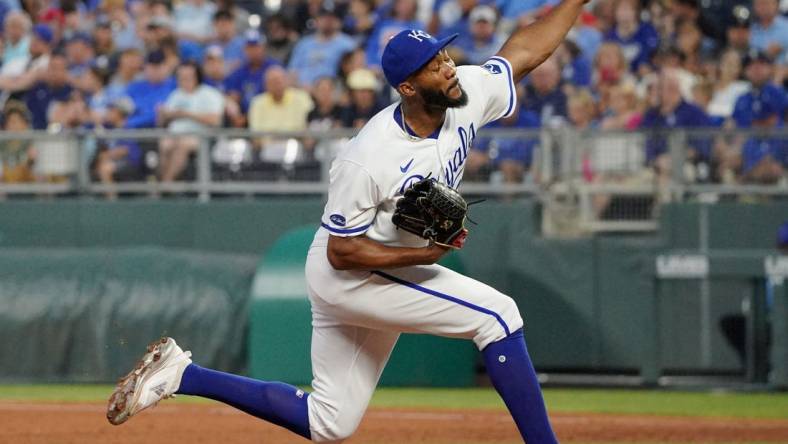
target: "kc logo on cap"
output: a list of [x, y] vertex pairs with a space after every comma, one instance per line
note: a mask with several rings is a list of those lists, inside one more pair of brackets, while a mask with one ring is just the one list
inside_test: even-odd
[[422, 43], [424, 39], [431, 39], [432, 37], [431, 35], [426, 32], [422, 30], [411, 30], [408, 32], [408, 36]]

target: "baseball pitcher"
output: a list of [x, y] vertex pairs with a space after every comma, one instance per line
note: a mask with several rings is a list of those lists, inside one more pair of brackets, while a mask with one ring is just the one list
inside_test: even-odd
[[513, 33], [498, 53], [480, 66], [456, 66], [446, 50], [457, 35], [438, 40], [421, 30], [404, 30], [389, 41], [382, 56], [382, 69], [387, 80], [402, 99], [376, 114], [340, 152], [331, 166], [328, 200], [306, 261], [306, 277], [313, 315], [311, 352], [313, 379], [311, 394], [284, 383], [255, 380], [199, 367], [170, 337], [153, 343], [134, 370], [120, 380], [108, 403], [108, 421], [119, 425], [138, 412], [174, 394], [195, 395], [221, 401], [316, 442], [339, 443], [351, 436], [358, 426], [397, 339], [402, 332], [422, 333], [472, 340], [483, 355], [490, 378], [508, 408], [524, 440], [529, 444], [556, 443], [523, 335], [523, 321], [513, 300], [487, 285], [436, 264], [450, 249], [461, 248], [468, 234], [464, 224], [467, 205], [458, 192], [466, 160], [477, 131], [487, 123], [510, 115], [516, 106], [515, 83], [550, 56], [578, 17], [585, 0], [564, 0], [544, 18]]

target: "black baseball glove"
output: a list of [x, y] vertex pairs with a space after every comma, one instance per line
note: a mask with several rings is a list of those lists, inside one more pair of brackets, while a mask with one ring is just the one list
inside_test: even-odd
[[403, 197], [397, 201], [395, 211], [392, 217], [392, 222], [398, 227], [440, 245], [457, 249], [462, 248], [468, 233], [464, 226], [468, 205], [461, 195], [453, 189], [430, 178], [426, 178], [410, 186], [404, 193]]

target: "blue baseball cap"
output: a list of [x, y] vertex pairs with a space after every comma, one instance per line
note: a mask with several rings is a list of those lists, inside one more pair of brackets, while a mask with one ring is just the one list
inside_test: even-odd
[[48, 44], [51, 44], [54, 38], [53, 33], [50, 27], [46, 25], [42, 24], [36, 24], [33, 28], [33, 34], [38, 38]]
[[385, 48], [382, 57], [382, 68], [385, 76], [390, 85], [396, 88], [411, 75], [420, 69], [436, 56], [440, 51], [451, 43], [459, 34], [454, 34], [439, 41], [423, 30], [407, 29], [402, 31], [390, 39]]

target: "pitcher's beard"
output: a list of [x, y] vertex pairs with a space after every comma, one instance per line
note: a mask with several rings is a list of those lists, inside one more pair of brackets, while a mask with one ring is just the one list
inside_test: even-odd
[[434, 89], [419, 88], [418, 91], [427, 106], [443, 108], [459, 108], [468, 104], [468, 95], [461, 85], [457, 84], [461, 93], [459, 97], [455, 99], [450, 98], [446, 93], [440, 90]]

